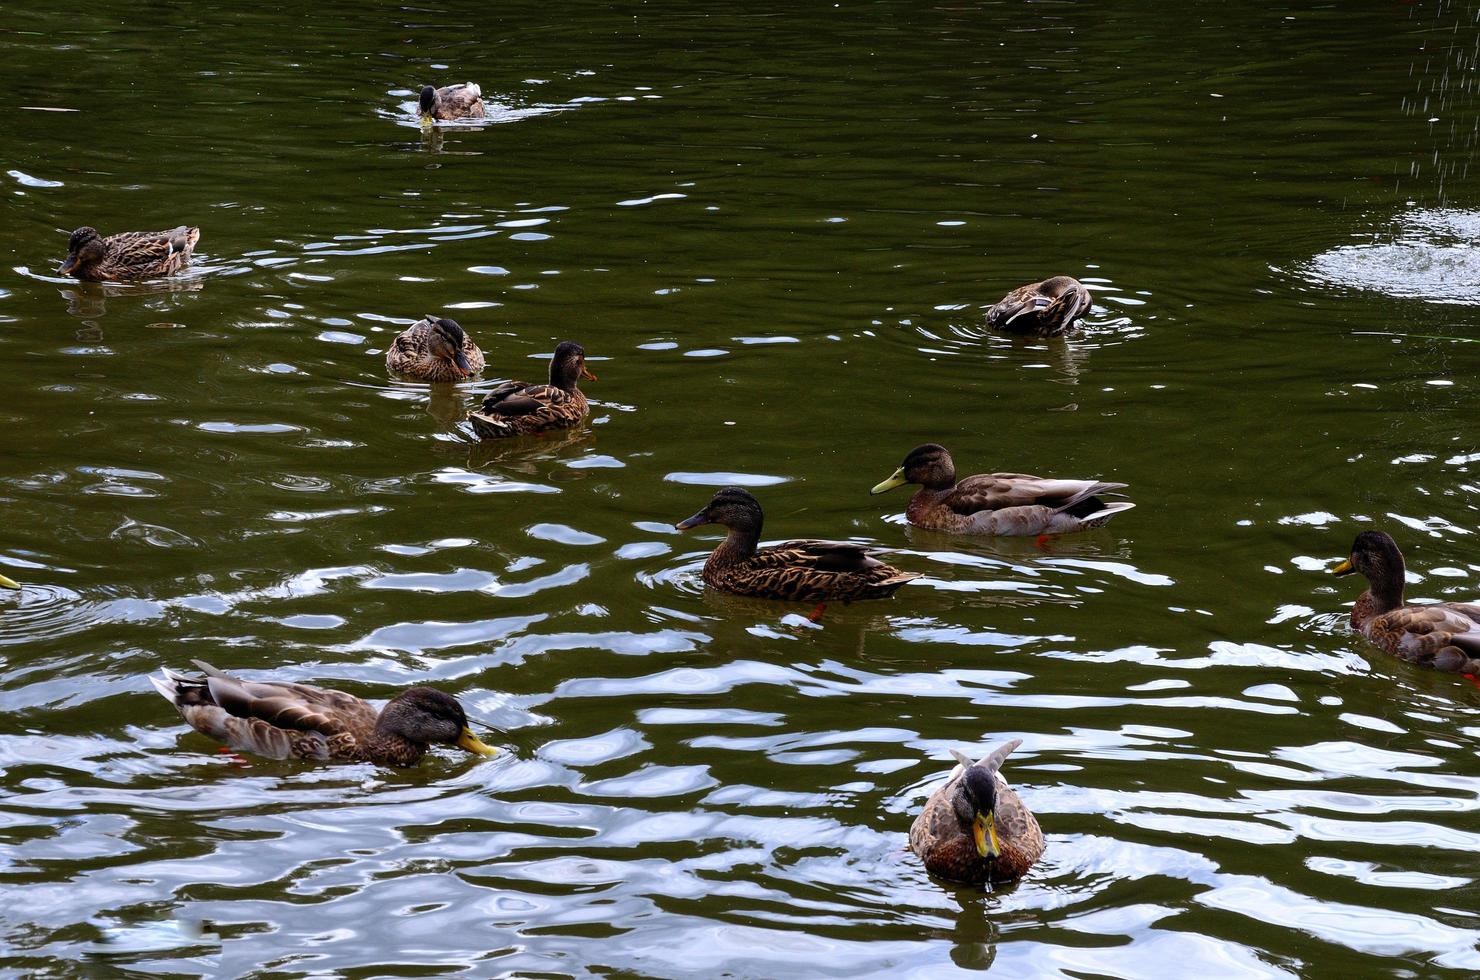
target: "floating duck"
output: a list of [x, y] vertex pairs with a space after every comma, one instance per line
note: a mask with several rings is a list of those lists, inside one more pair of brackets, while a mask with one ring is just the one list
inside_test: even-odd
[[273, 759], [296, 759], [368, 762], [391, 766], [413, 766], [432, 744], [447, 744], [484, 757], [497, 753], [475, 736], [457, 699], [434, 688], [419, 686], [407, 689], [388, 702], [379, 712], [364, 700], [344, 692], [297, 683], [241, 680], [198, 660], [193, 661], [203, 676], [190, 676], [163, 667], [162, 677], [149, 676], [151, 683], [193, 728], [235, 750]]

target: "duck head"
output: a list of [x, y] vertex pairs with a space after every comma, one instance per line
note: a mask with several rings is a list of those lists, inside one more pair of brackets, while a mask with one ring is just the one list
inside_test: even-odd
[[1369, 582], [1373, 596], [1381, 602], [1384, 609], [1395, 608], [1402, 605], [1405, 580], [1405, 564], [1402, 554], [1393, 538], [1383, 531], [1363, 531], [1355, 538], [1348, 558], [1331, 570], [1333, 575], [1342, 576], [1356, 572], [1364, 576]]
[[687, 530], [706, 524], [718, 524], [732, 530], [758, 536], [763, 524], [763, 514], [759, 502], [747, 491], [738, 487], [726, 487], [715, 493], [707, 505], [697, 513], [675, 525], [677, 530]]
[[880, 494], [905, 484], [916, 484], [932, 490], [948, 489], [955, 485], [956, 479], [953, 459], [944, 447], [934, 443], [918, 446], [911, 450], [891, 476], [871, 489], [870, 494]]
[[81, 265], [95, 263], [105, 258], [106, 250], [103, 241], [96, 229], [89, 226], [83, 226], [72, 232], [69, 241], [67, 258], [58, 270], [60, 275], [72, 275]]
[[549, 385], [568, 391], [573, 390], [580, 379], [595, 381], [597, 377], [586, 367], [586, 352], [580, 344], [570, 341], [564, 341], [557, 346], [552, 356], [549, 372]]
[[425, 319], [432, 323], [432, 331], [428, 349], [437, 357], [452, 362], [463, 377], [469, 376], [472, 372], [464, 351], [467, 336], [455, 320], [427, 315]]
[[420, 686], [407, 689], [390, 701], [382, 711], [376, 725], [376, 732], [398, 736], [417, 745], [447, 744], [481, 756], [494, 756], [498, 751], [479, 740], [468, 725], [464, 710], [456, 698], [434, 688]]

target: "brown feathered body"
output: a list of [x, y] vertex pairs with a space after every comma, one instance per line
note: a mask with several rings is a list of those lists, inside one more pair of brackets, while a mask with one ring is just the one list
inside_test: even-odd
[[1480, 603], [1406, 604], [1404, 600], [1405, 564], [1401, 553], [1393, 539], [1383, 532], [1368, 531], [1357, 536], [1349, 560], [1337, 569], [1338, 574], [1356, 571], [1367, 577], [1370, 586], [1356, 600], [1350, 619], [1352, 627], [1382, 649], [1408, 662], [1442, 671], [1480, 675]]
[[412, 380], [427, 382], [457, 382], [482, 372], [486, 366], [483, 352], [455, 321], [428, 315], [397, 336], [386, 351], [386, 367], [392, 372]]
[[709, 522], [727, 527], [727, 537], [707, 559], [701, 576], [708, 586], [741, 595], [802, 602], [848, 601], [888, 597], [919, 574], [901, 571], [872, 556], [864, 545], [811, 539], [794, 540], [763, 548], [757, 547], [764, 519], [759, 503], [744, 489], [729, 487], [718, 492], [704, 510], [676, 526], [684, 530]]
[[441, 87], [425, 86], [422, 90], [419, 102], [421, 113], [437, 121], [450, 121], [462, 119], [478, 119], [486, 117], [485, 105], [481, 99], [481, 88], [476, 83], [466, 82]]
[[73, 232], [69, 241], [69, 253], [59, 272], [82, 280], [97, 281], [133, 281], [167, 277], [175, 274], [187, 267], [200, 236], [200, 229], [183, 225], [166, 231], [144, 232], [125, 232], [103, 237], [93, 228], [83, 227]]
[[1027, 284], [1014, 289], [987, 312], [988, 326], [1000, 331], [1039, 337], [1051, 337], [1063, 334], [1090, 310], [1092, 304], [1089, 291], [1076, 279], [1066, 276], [1057, 276], [1039, 282]]
[[549, 381], [543, 385], [511, 380], [496, 388], [485, 397], [479, 409], [467, 416], [480, 439], [490, 440], [570, 428], [579, 425], [588, 412], [588, 400], [577, 384], [581, 378], [596, 379], [585, 367], [585, 350], [578, 344], [567, 341], [558, 345], [551, 360]]
[[758, 549], [754, 539], [739, 539], [733, 531], [705, 562], [702, 576], [706, 584], [735, 594], [801, 602], [845, 601], [888, 597], [920, 574], [903, 572], [870, 555], [864, 546], [851, 543], [809, 539], [794, 540]]
[[873, 489], [878, 494], [906, 482], [921, 485], [907, 505], [906, 518], [914, 526], [962, 534], [1004, 536], [1070, 533], [1100, 527], [1117, 514], [1136, 506], [1127, 500], [1102, 500], [1102, 495], [1115, 495], [1127, 484], [1092, 480], [1054, 479], [1019, 473], [997, 473], [969, 476], [957, 482], [953, 459], [942, 446], [927, 443], [912, 450], [893, 476]]
[[[1004, 883], [1020, 879], [1042, 855], [1046, 843], [1037, 820], [1000, 773], [1001, 759], [1020, 743], [1014, 741], [974, 764], [964, 756], [946, 783], [931, 795], [910, 828], [909, 845], [931, 874], [953, 881], [967, 883]], [[967, 765], [987, 768], [995, 784], [994, 820], [1001, 853], [985, 859], [977, 849], [972, 835], [973, 805], [967, 796], [965, 782]]]
[[385, 723], [407, 706], [430, 704], [447, 717], [435, 740], [453, 742], [451, 734], [467, 724], [461, 709], [451, 697], [431, 688], [417, 687], [402, 692], [379, 712], [367, 702], [346, 692], [297, 683], [250, 681], [230, 676], [201, 661], [194, 661], [203, 674], [194, 677], [165, 668], [162, 677], [149, 677], [156, 689], [177, 708], [182, 718], [195, 730], [237, 751], [278, 760], [366, 761], [384, 765], [407, 766], [417, 763], [429, 746], [417, 720], [407, 725]]

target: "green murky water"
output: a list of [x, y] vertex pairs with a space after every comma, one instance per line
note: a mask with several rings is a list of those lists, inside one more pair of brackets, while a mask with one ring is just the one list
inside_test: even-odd
[[[1466, 975], [1480, 969], [1480, 729], [1475, 686], [1388, 661], [1344, 628], [1355, 585], [1320, 574], [1365, 526], [1388, 528], [1408, 552], [1414, 597], [1480, 595], [1475, 362], [1477, 288], [1473, 10], [1453, 5], [994, 4], [514, 5], [468, 12], [323, 3], [290, 17], [209, 3], [120, 14], [86, 2], [11, 12], [6, 25], [0, 367], [4, 371], [1, 568], [29, 586], [0, 600], [4, 955], [16, 972], [254, 975], [919, 975], [994, 967], [1004, 976]], [[509, 730], [507, 756], [482, 764], [442, 751], [411, 772], [229, 761], [181, 724], [144, 675], [194, 658], [383, 696], [428, 678]], [[768, 510], [767, 537], [839, 536], [875, 544], [922, 578], [891, 601], [832, 608], [814, 629], [791, 607], [703, 594], [697, 571], [713, 536], [679, 537], [670, 526], [730, 482], [751, 485]], [[913, 444], [945, 442], [966, 471], [1006, 469], [1128, 482], [1139, 507], [1105, 529], [1045, 544], [957, 540], [904, 526], [905, 495], [867, 497]], [[933, 884], [903, 848], [910, 819], [951, 766], [946, 749], [1022, 737], [1010, 774], [1049, 837], [1045, 859], [1019, 887], [988, 893]], [[448, 421], [496, 378], [533, 375], [567, 337], [592, 353], [594, 416], [581, 432], [512, 447], [473, 448]], [[146, 229], [183, 222], [203, 227], [198, 274], [169, 288], [85, 286], [54, 277], [70, 228]], [[457, 317], [488, 353], [488, 381], [439, 395], [385, 377], [384, 345], [425, 312]], [[1011, 286], [1056, 272], [1084, 278], [1098, 301], [1081, 337], [1038, 345], [990, 336], [981, 312]], [[423, 138], [407, 115], [416, 85], [467, 78], [498, 106], [489, 125]]]

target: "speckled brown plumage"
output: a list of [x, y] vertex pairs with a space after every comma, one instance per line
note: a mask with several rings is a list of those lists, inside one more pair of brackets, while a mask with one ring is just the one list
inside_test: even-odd
[[481, 99], [481, 88], [475, 83], [465, 82], [439, 88], [429, 85], [422, 87], [419, 98], [419, 111], [423, 118], [438, 121], [486, 118], [485, 105]]
[[991, 535], [1027, 535], [1068, 533], [1103, 526], [1113, 515], [1136, 506], [1129, 501], [1103, 501], [1102, 495], [1114, 496], [1126, 484], [1088, 480], [1053, 479], [1015, 473], [999, 473], [970, 476], [957, 482], [954, 463], [948, 451], [935, 443], [915, 447], [890, 477], [873, 488], [870, 493], [879, 494], [906, 483], [921, 485], [907, 505], [906, 517], [912, 525], [964, 534]]
[[716, 493], [704, 510], [675, 526], [683, 530], [709, 523], [722, 524], [729, 532], [704, 565], [703, 578], [708, 586], [742, 595], [801, 602], [848, 601], [888, 597], [919, 574], [903, 572], [873, 557], [866, 547], [858, 544], [809, 539], [794, 540], [761, 549], [757, 546], [764, 518], [758, 501], [744, 489], [729, 487]]
[[59, 270], [60, 274], [91, 281], [133, 281], [167, 277], [187, 267], [200, 236], [200, 229], [183, 225], [167, 231], [118, 233], [104, 238], [93, 228], [85, 226], [77, 229], [70, 235], [68, 256]]
[[1409, 662], [1441, 671], [1480, 675], [1480, 604], [1464, 603], [1404, 604], [1405, 559], [1392, 538], [1384, 532], [1366, 531], [1356, 537], [1349, 558], [1332, 570], [1339, 575], [1360, 572], [1371, 586], [1358, 597], [1351, 614], [1351, 625], [1378, 647]]
[[1066, 276], [1057, 276], [1035, 283], [1027, 284], [1014, 289], [987, 312], [987, 324], [995, 330], [1039, 337], [1050, 337], [1063, 334], [1088, 312], [1092, 304], [1089, 292], [1077, 279]]
[[483, 439], [497, 439], [574, 427], [580, 423], [588, 412], [588, 401], [577, 385], [581, 378], [595, 381], [595, 375], [585, 368], [585, 350], [578, 344], [566, 340], [557, 346], [550, 363], [550, 378], [548, 384], [533, 384], [517, 381], [506, 382], [488, 394], [479, 409], [468, 416], [469, 420], [478, 436]]
[[197, 660], [202, 676], [188, 676], [164, 667], [162, 677], [149, 677], [153, 685], [194, 729], [238, 751], [275, 759], [366, 761], [382, 765], [405, 766], [416, 764], [431, 743], [453, 744], [482, 756], [495, 753], [471, 734], [462, 707], [449, 695], [429, 687], [413, 687], [396, 696], [378, 713], [369, 703], [345, 692], [296, 683], [248, 681], [233, 677]]
[[[931, 795], [910, 829], [910, 849], [923, 860], [927, 871], [942, 878], [965, 883], [1002, 883], [1018, 879], [1041, 857], [1045, 844], [1038, 822], [999, 771], [1004, 758], [1021, 743], [1015, 739], [975, 763], [962, 753], [952, 751], [959, 763], [945, 784]], [[979, 767], [993, 782], [995, 793], [992, 810], [1000, 853], [991, 857], [982, 857], [971, 834], [976, 808], [966, 791], [967, 767]]]
[[425, 382], [457, 382], [482, 372], [485, 366], [484, 354], [455, 320], [428, 315], [396, 337], [386, 352], [386, 367], [392, 372], [410, 379]]

